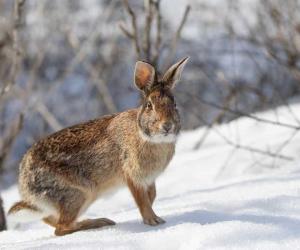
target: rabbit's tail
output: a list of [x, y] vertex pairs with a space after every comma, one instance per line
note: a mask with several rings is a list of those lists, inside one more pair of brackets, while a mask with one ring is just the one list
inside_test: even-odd
[[25, 201], [19, 201], [12, 206], [8, 212], [7, 223], [10, 225], [14, 225], [18, 223], [19, 222], [29, 222], [39, 220], [45, 217], [45, 212], [43, 211], [39, 208], [33, 205], [32, 205]]

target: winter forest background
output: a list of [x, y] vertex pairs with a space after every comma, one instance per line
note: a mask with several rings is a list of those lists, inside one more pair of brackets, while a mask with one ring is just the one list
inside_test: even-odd
[[[133, 84], [133, 70], [136, 59], [150, 61], [161, 71], [179, 59], [188, 55], [190, 59], [180, 83], [176, 88], [176, 96], [182, 119], [183, 129], [190, 130], [203, 126], [207, 127], [191, 148], [199, 149], [216, 123], [223, 123], [245, 116], [288, 128], [295, 134], [299, 131], [299, 126], [288, 124], [280, 124], [279, 120], [265, 120], [250, 114], [256, 111], [270, 109], [276, 114], [276, 107], [284, 105], [299, 124], [298, 118], [289, 107], [289, 102], [298, 102], [300, 73], [300, 0], [289, 0], [284, 2], [280, 0], [253, 1], [247, 0], [210, 1], [202, 0], [161, 0], [130, 1], [68, 0], [0, 0], [0, 171], [1, 175], [0, 188], [4, 188], [15, 182], [19, 162], [22, 156], [33, 143], [48, 134], [67, 126], [109, 113], [122, 111], [137, 106], [139, 102], [139, 94]], [[279, 151], [271, 152], [268, 148], [258, 149], [249, 145], [243, 145], [224, 136], [224, 140], [234, 148], [240, 148], [272, 158], [289, 159]], [[291, 139], [289, 134], [282, 142], [282, 147], [286, 147]]]
[[[300, 244], [300, 37], [300, 0], [132, 0], [0, 0], [0, 249], [162, 249], [240, 249], [298, 249]], [[139, 106], [140, 96], [133, 83], [133, 73], [136, 60], [149, 61], [161, 73], [173, 63], [186, 56], [190, 58], [176, 87], [175, 93], [183, 128], [177, 142], [175, 155], [165, 172], [156, 180], [157, 196], [153, 206], [155, 211], [168, 222], [157, 227], [149, 227], [143, 224], [133, 199], [126, 187], [107, 197], [100, 197], [82, 216], [88, 218], [108, 217], [117, 222], [115, 226], [103, 229], [78, 232], [64, 237], [53, 237], [53, 228], [39, 221], [12, 227], [7, 218], [7, 230], [3, 230], [8, 209], [20, 198], [17, 185], [18, 165], [24, 153], [39, 139], [62, 128], [110, 113], [118, 112]]]

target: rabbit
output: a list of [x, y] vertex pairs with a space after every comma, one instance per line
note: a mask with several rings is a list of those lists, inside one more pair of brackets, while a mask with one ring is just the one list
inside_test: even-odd
[[19, 182], [19, 190], [22, 200], [14, 204], [7, 213], [11, 221], [20, 222], [36, 220], [41, 220], [55, 228], [55, 235], [59, 236], [82, 230], [93, 229], [116, 224], [112, 220], [104, 218], [83, 220], [78, 222], [77, 218], [97, 199], [107, 192], [115, 188], [127, 185], [138, 207], [144, 223], [153, 226], [165, 223], [163, 219], [156, 215], [152, 208], [156, 194], [155, 179], [163, 172], [174, 155], [176, 139], [181, 127], [179, 114], [177, 110], [172, 90], [175, 85], [179, 80], [183, 69], [189, 57], [181, 60], [169, 68], [163, 76], [159, 77], [152, 65], [139, 60], [135, 65], [134, 82], [136, 86], [142, 93], [142, 103], [140, 107], [123, 112], [104, 116], [93, 120], [63, 129], [35, 143], [27, 152], [20, 163]]

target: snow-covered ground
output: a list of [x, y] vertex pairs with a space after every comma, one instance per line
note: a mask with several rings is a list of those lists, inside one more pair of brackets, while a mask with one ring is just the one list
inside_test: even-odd
[[[116, 226], [96, 230], [84, 231], [61, 237], [54, 237], [52, 228], [39, 222], [23, 225], [17, 229], [0, 232], [0, 249], [139, 249], [253, 249], [300, 249], [300, 135], [292, 130], [281, 126], [269, 125], [246, 118], [242, 118], [229, 124], [215, 127], [209, 134], [202, 147], [198, 150], [192, 150], [195, 144], [206, 130], [202, 129], [183, 133], [179, 139], [176, 156], [166, 171], [157, 181], [158, 196], [154, 205], [155, 212], [168, 222], [158, 227], [151, 227], [141, 223], [141, 218], [132, 198], [126, 189], [119, 190], [116, 194], [99, 200], [88, 210], [84, 217], [94, 218], [99, 217], [107, 217], [117, 222]], [[292, 112], [285, 107], [255, 115], [266, 119], [284, 123], [299, 125], [294, 115], [300, 112], [300, 104], [291, 105]], [[266, 155], [248, 151], [242, 148], [238, 149], [225, 142], [224, 136], [235, 144], [284, 155], [287, 159], [275, 159]], [[6, 211], [13, 202], [18, 200], [17, 186], [3, 192]]]

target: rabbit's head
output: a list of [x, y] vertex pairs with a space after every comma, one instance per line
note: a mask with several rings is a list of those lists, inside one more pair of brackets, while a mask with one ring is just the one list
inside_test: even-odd
[[138, 125], [141, 136], [146, 140], [155, 143], [171, 143], [175, 141], [180, 129], [180, 119], [172, 91], [177, 81], [180, 79], [181, 73], [188, 58], [184, 58], [169, 68], [161, 78], [158, 77], [153, 66], [145, 62], [139, 61], [136, 63], [135, 72], [135, 84], [138, 89], [142, 91], [143, 95], [142, 105], [138, 115]]

